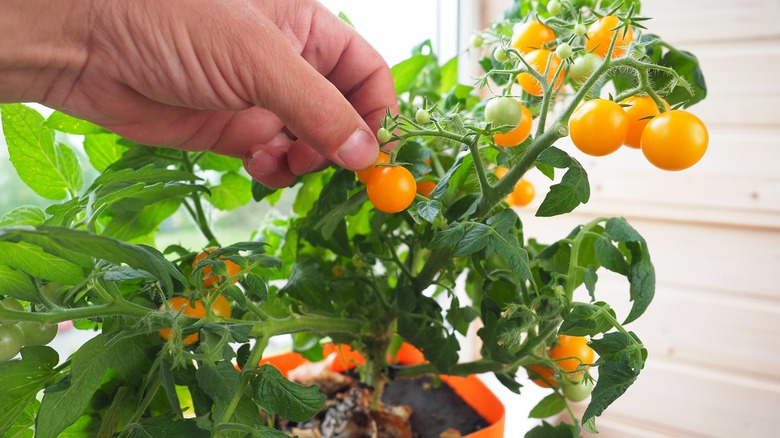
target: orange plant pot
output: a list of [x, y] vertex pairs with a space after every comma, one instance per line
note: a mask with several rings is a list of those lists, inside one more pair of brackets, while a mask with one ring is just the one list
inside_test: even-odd
[[[487, 427], [464, 436], [463, 438], [504, 438], [505, 406], [476, 375], [464, 377], [441, 375], [440, 378], [446, 383], [470, 406], [489, 423]], [[352, 350], [349, 346], [328, 344], [323, 349], [326, 358], [331, 354], [338, 355], [331, 363], [330, 369], [335, 372], [343, 372], [365, 362], [364, 358], [357, 352]], [[303, 356], [297, 353], [291, 352], [262, 359], [260, 365], [269, 364], [274, 366], [287, 376], [290, 371], [307, 362]], [[423, 354], [412, 345], [404, 343], [391, 361], [409, 365], [421, 364], [424, 360]]]

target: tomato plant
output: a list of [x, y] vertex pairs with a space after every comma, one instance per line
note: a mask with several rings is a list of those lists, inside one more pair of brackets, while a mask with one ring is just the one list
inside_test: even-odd
[[665, 170], [676, 171], [686, 169], [697, 163], [704, 155], [707, 149], [709, 137], [707, 128], [701, 120], [690, 112], [679, 110], [665, 112], [655, 117], [645, 126], [641, 136], [641, 149], [646, 158], [654, 165]]
[[58, 330], [57, 324], [41, 323], [30, 321], [22, 321], [17, 324], [22, 330], [24, 334], [24, 346], [35, 346], [46, 345], [53, 341], [57, 334]]
[[[55, 111], [48, 116], [25, 104], [0, 104], [0, 114], [10, 157], [19, 178], [41, 197], [45, 208], [23, 205], [0, 214], [0, 346], [0, 403], [8, 413], [0, 416], [0, 436], [12, 431], [43, 438], [62, 436], [279, 436], [288, 420], [305, 422], [326, 404], [320, 390], [290, 381], [260, 362], [272, 340], [285, 342], [311, 361], [335, 351], [364, 359], [355, 372], [363, 384], [374, 389], [372, 407], [379, 410], [383, 387], [390, 379], [425, 374], [490, 372], [516, 393], [525, 375], [554, 393], [539, 402], [538, 411], [554, 414], [591, 395], [588, 409], [555, 428], [561, 437], [596, 431], [596, 419], [641, 375], [648, 353], [632, 325], [651, 306], [656, 274], [645, 239], [622, 217], [596, 217], [547, 242], [523, 219], [533, 212], [511, 206], [532, 205], [538, 218], [570, 214], [591, 199], [586, 167], [568, 150], [566, 136], [587, 154], [599, 156], [636, 141], [651, 164], [670, 169], [687, 167], [698, 161], [706, 148], [706, 127], [687, 109], [707, 94], [697, 59], [657, 37], [634, 40], [622, 31], [653, 25], [631, 5], [613, 10], [594, 7], [595, 2], [537, 2], [516, 0], [506, 15], [475, 35], [468, 54], [480, 58], [476, 81], [464, 83], [458, 70], [468, 58], [440, 60], [430, 41], [413, 48], [410, 57], [391, 68], [399, 106], [375, 123], [378, 160], [359, 173], [333, 166], [298, 178], [289, 187], [274, 190], [246, 177], [239, 159], [198, 152], [157, 148], [129, 141], [92, 124]], [[46, 344], [56, 324], [67, 321], [95, 335], [66, 358]], [[254, 202], [263, 214], [251, 216], [252, 231], [241, 237], [214, 227], [216, 220], [248, 221], [239, 208]], [[404, 341], [421, 350], [426, 362], [415, 367], [388, 362], [388, 354]], [[474, 325], [479, 324], [480, 360], [461, 358], [459, 341]], [[596, 284], [604, 270], [625, 278], [625, 295], [605, 294]], [[176, 228], [189, 219], [198, 233], [164, 245], [159, 230]], [[615, 38], [614, 56], [598, 55]], [[550, 177], [550, 185], [533, 187], [536, 177]], [[38, 339], [22, 328], [45, 328]], [[683, 110], [657, 107], [663, 101]], [[324, 348], [326, 340], [343, 346]], [[391, 153], [379, 150], [392, 141]], [[549, 432], [541, 426], [531, 436]]]
[[616, 151], [625, 142], [628, 132], [629, 125], [627, 115], [620, 105], [612, 101], [600, 99], [594, 99], [584, 103], [574, 111], [569, 122], [571, 140], [577, 148], [588, 155], [597, 156], [604, 156]]

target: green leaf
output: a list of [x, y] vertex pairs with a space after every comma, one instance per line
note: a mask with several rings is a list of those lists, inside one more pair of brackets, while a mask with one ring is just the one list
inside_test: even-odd
[[631, 309], [623, 324], [629, 324], [643, 314], [652, 301], [655, 291], [655, 273], [646, 242], [623, 218], [612, 218], [607, 221], [605, 228], [605, 235], [613, 240], [624, 243], [630, 254], [629, 270], [627, 275], [630, 285], [630, 300], [634, 302]]
[[351, 27], [355, 28], [354, 27], [354, 26], [350, 19], [349, 19], [343, 11], [339, 11], [338, 16], [339, 18]]
[[324, 278], [321, 271], [321, 264], [319, 259], [304, 259], [299, 261], [292, 267], [292, 273], [287, 283], [280, 291], [280, 293], [286, 294], [316, 309], [331, 311], [334, 309], [326, 289], [323, 288]]
[[296, 198], [293, 204], [293, 212], [299, 215], [306, 215], [314, 206], [325, 184], [330, 173], [326, 171], [305, 175], [302, 179], [302, 184], [296, 196]]
[[202, 170], [214, 170], [220, 172], [239, 172], [243, 165], [241, 159], [213, 153], [214, 152], [206, 151], [199, 157], [197, 164]]
[[609, 239], [605, 238], [600, 238], [595, 242], [594, 249], [597, 257], [602, 266], [614, 272], [627, 276], [629, 271], [629, 266], [620, 250], [613, 245]]
[[134, 211], [123, 212], [115, 215], [107, 225], [103, 231], [103, 235], [111, 237], [120, 240], [127, 241], [148, 235], [153, 232], [157, 231], [161, 223], [176, 212], [181, 205], [181, 201], [174, 199], [160, 201], [144, 207], [140, 212]]
[[440, 248], [444, 248], [455, 245], [457, 243], [462, 239], [466, 232], [467, 226], [462, 223], [456, 223], [451, 225], [446, 229], [437, 233], [432, 240], [429, 247], [433, 249]]
[[26, 205], [18, 207], [3, 215], [0, 219], [0, 226], [23, 225], [38, 225], [45, 221], [45, 213], [39, 207]]
[[417, 214], [429, 223], [433, 223], [438, 216], [442, 208], [441, 204], [438, 200], [434, 200], [422, 201], [417, 203]]
[[569, 168], [573, 160], [567, 153], [560, 149], [555, 147], [549, 147], [542, 152], [538, 157], [538, 161], [545, 165], [557, 168]]
[[256, 403], [268, 412], [278, 414], [284, 418], [299, 422], [307, 420], [319, 412], [324, 406], [326, 400], [325, 396], [316, 385], [304, 386], [294, 383], [285, 378], [278, 369], [271, 365], [263, 365], [259, 370], [258, 374], [252, 382], [253, 396]]
[[636, 374], [644, 367], [644, 363], [647, 356], [647, 352], [643, 345], [633, 333], [627, 334], [620, 332], [613, 332], [605, 334], [602, 338], [591, 340], [589, 345], [597, 352], [601, 360], [609, 362], [617, 362], [626, 364], [630, 367], [635, 370]]
[[586, 171], [573, 159], [571, 165], [562, 178], [561, 182], [550, 187], [550, 189], [535, 215], [541, 217], [548, 217], [568, 213], [575, 209], [580, 203], [587, 203], [590, 195], [590, 189]]
[[653, 34], [644, 34], [641, 39], [644, 43], [648, 43], [645, 47], [649, 58], [657, 64], [671, 68], [686, 80], [691, 87], [693, 95], [683, 85], [671, 83], [676, 79], [671, 75], [657, 70], [650, 73], [654, 76], [653, 86], [657, 90], [663, 90], [675, 84], [674, 90], [664, 96], [670, 106], [674, 107], [681, 104], [685, 107], [689, 107], [704, 99], [707, 94], [707, 86], [698, 59], [692, 53], [676, 49]]
[[438, 94], [444, 94], [451, 90], [457, 83], [458, 71], [458, 61], [459, 57], [455, 56], [443, 65], [440, 72], [441, 76], [438, 90]]
[[120, 139], [118, 135], [111, 133], [99, 133], [86, 136], [83, 144], [85, 152], [89, 158], [91, 164], [97, 171], [102, 172], [109, 166], [121, 158], [124, 153], [128, 150], [128, 147], [118, 143]]
[[491, 228], [484, 224], [472, 224], [466, 231], [462, 238], [458, 242], [455, 246], [453, 253], [453, 257], [466, 256], [479, 251], [486, 247], [488, 242], [488, 237], [491, 233]]
[[146, 353], [137, 342], [138, 337], [113, 340], [104, 333], [84, 343], [72, 356], [70, 379], [67, 386], [57, 385], [57, 389], [49, 388], [44, 394], [36, 425], [36, 438], [57, 438], [62, 431], [81, 417], [108, 369], [115, 369], [122, 375], [128, 376], [132, 371], [147, 367], [148, 360]]
[[100, 196], [104, 196], [122, 189], [142, 183], [144, 185], [152, 185], [161, 183], [176, 182], [194, 182], [199, 180], [200, 178], [190, 172], [172, 169], [155, 167], [154, 165], [147, 165], [143, 167], [135, 169], [124, 168], [120, 169], [111, 169], [103, 172], [93, 183], [90, 187], [88, 191], [94, 191]]
[[44, 125], [49, 128], [65, 133], [79, 135], [96, 134], [107, 133], [105, 129], [90, 122], [73, 117], [59, 111], [55, 111], [45, 120]]
[[172, 369], [172, 365], [168, 359], [164, 358], [160, 363], [159, 371], [161, 384], [165, 392], [168, 401], [177, 419], [183, 418], [180, 400], [176, 388], [176, 384], [174, 374]]
[[400, 62], [391, 68], [391, 72], [393, 79], [396, 92], [399, 95], [409, 91], [419, 75], [432, 59], [431, 55], [426, 55], [418, 54]]
[[572, 438], [579, 437], [580, 435], [579, 431], [575, 429], [575, 426], [562, 422], [554, 426], [544, 421], [542, 424], [533, 428], [525, 434], [525, 438]]
[[236, 173], [230, 173], [223, 174], [219, 185], [211, 188], [211, 194], [208, 198], [209, 202], [219, 210], [230, 211], [247, 204], [252, 198], [252, 191], [251, 193], [252, 184], [249, 179]]
[[239, 385], [240, 380], [238, 371], [233, 367], [232, 363], [225, 361], [221, 361], [214, 365], [206, 363], [199, 367], [196, 374], [198, 383], [201, 389], [214, 400], [215, 404], [214, 411], [214, 417], [219, 418], [224, 410], [230, 402]]
[[[257, 202], [259, 202], [266, 198], [270, 197], [276, 193], [282, 191], [275, 189], [271, 189], [256, 180], [252, 180], [251, 192], [253, 199]], [[271, 203], [272, 206], [275, 203]]]
[[555, 393], [550, 394], [544, 398], [533, 408], [531, 410], [529, 414], [529, 418], [534, 418], [541, 419], [548, 418], [561, 412], [566, 408], [566, 401], [560, 394], [553, 392]]
[[613, 327], [612, 320], [616, 317], [614, 312], [607, 303], [599, 302], [593, 304], [578, 302], [573, 302], [571, 311], [565, 318], [558, 333], [575, 336], [594, 336], [601, 333], [605, 333]]
[[75, 152], [66, 145], [54, 143], [54, 132], [43, 125], [44, 119], [37, 111], [23, 104], [3, 104], [1, 116], [3, 129], [8, 147], [10, 159], [23, 182], [39, 195], [45, 198], [55, 200], [63, 199], [78, 192], [83, 184], [82, 173]]
[[32, 244], [24, 242], [13, 242], [3, 241], [8, 232], [16, 227], [0, 228], [0, 263], [25, 272], [33, 276], [70, 285], [76, 284], [84, 278], [84, 274], [79, 266], [69, 261], [44, 251], [44, 249]]
[[21, 350], [22, 359], [0, 363], [0, 376], [2, 376], [2, 391], [0, 391], [0, 436], [6, 437], [10, 430], [25, 420], [17, 420], [27, 410], [29, 405], [38, 402], [34, 399], [38, 393], [57, 373], [54, 369], [59, 360], [56, 351], [49, 347], [43, 346], [27, 346]]
[[[134, 268], [142, 269], [148, 272], [160, 281], [166, 290], [173, 290], [173, 279], [185, 285], [189, 284], [186, 279], [175, 266], [154, 248], [140, 245], [134, 245], [104, 236], [99, 236], [80, 230], [42, 225], [37, 227], [14, 227], [0, 228], [0, 245], [8, 244], [3, 240], [12, 242], [25, 241], [31, 242], [41, 247], [52, 257], [52, 261], [57, 264], [58, 270], [53, 273], [69, 280], [64, 281], [42, 275], [33, 275], [68, 284], [74, 284], [84, 276], [79, 269], [78, 280], [72, 283], [70, 276], [76, 277], [71, 268], [67, 269], [69, 265], [60, 263], [58, 258], [54, 256], [64, 253], [74, 253], [89, 257], [105, 260], [117, 265], [126, 264]], [[44, 270], [47, 274], [54, 266], [39, 266], [32, 268]], [[0, 263], [3, 263], [2, 257], [6, 255], [6, 251], [0, 250]], [[13, 267], [12, 263], [4, 263]]]
[[143, 418], [136, 423], [130, 424], [125, 428], [130, 430], [128, 438], [179, 438], [183, 437], [192, 438], [209, 438], [211, 435], [208, 431], [200, 428], [195, 420], [191, 419], [176, 419], [175, 414], [171, 413], [165, 415], [147, 418]]
[[4, 264], [0, 264], [0, 295], [9, 296], [21, 300], [34, 302], [38, 301], [35, 285], [31, 282], [29, 277], [24, 273]]
[[[40, 405], [38, 400], [33, 399], [31, 402], [26, 405], [11, 427], [2, 435], [5, 438], [33, 438], [34, 432], [35, 417]], [[2, 427], [0, 427], [0, 433], [4, 433]]]
[[602, 414], [607, 407], [618, 398], [623, 395], [635, 380], [636, 376], [632, 369], [625, 363], [607, 362], [598, 367], [599, 375], [598, 381], [591, 395], [591, 400], [582, 417], [582, 422], [585, 423]]

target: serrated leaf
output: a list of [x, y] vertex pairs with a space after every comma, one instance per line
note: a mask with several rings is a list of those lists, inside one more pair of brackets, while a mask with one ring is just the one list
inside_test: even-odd
[[602, 414], [607, 407], [618, 398], [623, 395], [635, 380], [636, 376], [632, 369], [625, 363], [607, 362], [599, 366], [599, 377], [591, 395], [591, 400], [584, 413], [582, 418], [583, 424]]
[[333, 311], [333, 306], [327, 293], [323, 290], [324, 278], [320, 270], [321, 266], [319, 260], [309, 259], [304, 259], [299, 261], [293, 266], [292, 273], [287, 283], [279, 292], [283, 294], [287, 294], [313, 308], [322, 310]]
[[183, 418], [181, 405], [176, 388], [176, 384], [171, 363], [166, 359], [161, 360], [159, 372], [161, 384], [164, 390], [171, 408], [177, 419]]
[[544, 398], [532, 408], [529, 414], [529, 418], [543, 419], [548, 418], [561, 412], [566, 408], [566, 403], [563, 397], [557, 393], [551, 393]]
[[54, 134], [52, 130], [43, 125], [45, 119], [35, 110], [25, 105], [18, 104], [2, 104], [0, 115], [10, 158], [20, 178], [24, 182], [39, 195], [47, 199], [60, 200], [79, 191], [83, 183], [81, 168], [75, 152], [66, 145], [54, 143]]
[[455, 244], [462, 239], [466, 232], [466, 224], [458, 223], [452, 225], [446, 229], [437, 233], [432, 240], [429, 247], [433, 249], [440, 248], [444, 248], [455, 245]]
[[448, 61], [441, 67], [440, 74], [440, 81], [438, 89], [438, 94], [445, 94], [457, 85], [458, 73], [458, 63], [459, 57], [455, 56]]
[[573, 425], [562, 422], [554, 426], [544, 421], [542, 424], [533, 428], [525, 434], [525, 438], [578, 438], [580, 435]]
[[569, 168], [572, 162], [572, 158], [567, 153], [560, 149], [555, 147], [549, 147], [542, 152], [538, 157], [538, 161], [554, 168]]
[[614, 312], [605, 302], [599, 302], [592, 304], [577, 302], [573, 302], [571, 311], [565, 318], [558, 333], [575, 336], [594, 336], [601, 333], [605, 333], [613, 327], [611, 320], [615, 317]]
[[55, 111], [45, 120], [44, 125], [52, 129], [69, 134], [81, 135], [105, 133], [107, 132], [104, 128], [87, 121], [76, 118], [58, 111]]
[[397, 94], [401, 94], [410, 90], [410, 89], [419, 75], [432, 59], [431, 55], [425, 55], [419, 54], [411, 57], [396, 64], [391, 68], [391, 72], [395, 89]]
[[95, 133], [85, 137], [83, 145], [85, 152], [89, 158], [90, 163], [97, 171], [102, 172], [109, 166], [121, 158], [124, 153], [128, 150], [128, 147], [117, 143], [121, 139], [118, 135], [111, 133]]
[[[25, 272], [33, 276], [70, 285], [76, 284], [84, 278], [84, 274], [79, 266], [69, 261], [46, 252], [38, 246], [24, 242], [13, 242], [3, 241], [4, 230], [0, 228], [0, 263]], [[4, 229], [9, 231], [11, 227]]]
[[45, 219], [45, 213], [39, 207], [26, 205], [18, 207], [3, 215], [0, 219], [0, 226], [25, 225], [40, 225]]
[[143, 418], [136, 423], [130, 424], [125, 428], [130, 430], [128, 438], [179, 438], [183, 437], [192, 438], [209, 438], [211, 435], [208, 431], [200, 428], [195, 420], [191, 419], [176, 419], [175, 414], [170, 414], [147, 418]]
[[487, 246], [488, 238], [491, 233], [491, 229], [487, 225], [481, 224], [472, 224], [466, 231], [462, 238], [457, 243], [453, 251], [453, 255], [454, 257], [470, 255], [481, 250]]
[[147, 235], [158, 230], [160, 224], [177, 211], [181, 204], [180, 200], [163, 200], [144, 207], [140, 212], [125, 212], [115, 215], [107, 225], [103, 231], [103, 235], [115, 238], [119, 240], [128, 241]]
[[206, 363], [199, 367], [196, 373], [198, 383], [201, 389], [213, 399], [215, 403], [214, 411], [216, 418], [220, 418], [221, 414], [230, 402], [239, 385], [240, 377], [238, 372], [230, 362], [224, 361], [219, 361], [214, 366]]
[[253, 273], [249, 273], [245, 278], [245, 283], [247, 288], [247, 292], [252, 294], [261, 300], [265, 302], [268, 298], [268, 288], [266, 283], [261, 276]]
[[430, 200], [417, 203], [417, 214], [429, 223], [433, 223], [438, 216], [440, 212], [442, 207], [441, 203], [437, 200]]
[[239, 172], [243, 165], [241, 159], [213, 153], [214, 152], [206, 151], [199, 157], [197, 164], [201, 169], [208, 170], [214, 170], [220, 172]]
[[[270, 197], [280, 190], [275, 189], [271, 189], [256, 180], [252, 180], [251, 192], [253, 198], [257, 203], [264, 199]], [[273, 203], [270, 204], [273, 205]]]
[[590, 188], [586, 171], [573, 159], [572, 164], [562, 178], [560, 183], [551, 186], [549, 191], [536, 213], [537, 217], [549, 217], [572, 212], [577, 206], [588, 202], [590, 194]]
[[2, 376], [2, 391], [0, 391], [0, 436], [7, 436], [6, 432], [14, 426], [18, 417], [23, 414], [28, 405], [33, 403], [37, 394], [57, 373], [54, 369], [59, 360], [56, 351], [49, 347], [43, 346], [30, 346], [22, 348], [22, 359], [0, 363], [0, 376]]
[[66, 428], [77, 420], [84, 412], [108, 369], [115, 369], [122, 375], [132, 369], [137, 369], [148, 361], [146, 354], [139, 346], [134, 338], [125, 338], [114, 341], [106, 335], [99, 335], [83, 344], [73, 355], [71, 361], [71, 375], [68, 386], [56, 390], [48, 389], [44, 394], [36, 424], [36, 438], [56, 438]]
[[230, 211], [247, 204], [252, 198], [252, 191], [251, 193], [252, 184], [249, 179], [237, 173], [226, 173], [222, 176], [220, 184], [211, 188], [211, 194], [208, 198], [209, 202], [219, 210]]
[[326, 398], [316, 385], [304, 386], [292, 382], [285, 378], [278, 369], [271, 365], [263, 365], [259, 370], [257, 375], [252, 381], [253, 397], [255, 402], [268, 412], [278, 414], [284, 418], [299, 422], [307, 420], [319, 412], [324, 406]]
[[25, 301], [37, 302], [38, 300], [35, 285], [31, 282], [29, 277], [24, 273], [4, 264], [0, 264], [0, 295], [8, 296]]
[[594, 247], [595, 253], [601, 265], [610, 270], [625, 276], [628, 275], [629, 266], [625, 259], [624, 255], [606, 238], [599, 238], [595, 243]]
[[[21, 241], [31, 241], [51, 255], [55, 255], [74, 253], [89, 257], [105, 260], [118, 265], [123, 263], [135, 268], [145, 270], [161, 281], [166, 290], [173, 290], [173, 279], [187, 285], [186, 279], [176, 267], [154, 248], [140, 245], [134, 245], [104, 236], [95, 235], [84, 231], [67, 228], [41, 225], [37, 227], [12, 227], [0, 228], [0, 245]], [[67, 269], [68, 264], [53, 273], [65, 277], [76, 276]], [[53, 267], [36, 267], [32, 269], [44, 269], [48, 272]], [[60, 280], [52, 279], [67, 284], [76, 284]], [[79, 281], [84, 276], [79, 269]], [[0, 251], [0, 258], [4, 255], [5, 251]], [[40, 276], [49, 279], [44, 274]], [[52, 256], [55, 262], [57, 257]]]

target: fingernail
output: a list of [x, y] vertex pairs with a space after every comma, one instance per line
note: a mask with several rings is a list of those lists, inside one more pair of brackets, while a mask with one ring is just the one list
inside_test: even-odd
[[259, 175], [268, 175], [274, 173], [277, 167], [276, 160], [271, 155], [264, 151], [258, 151], [249, 157], [247, 164], [248, 169], [253, 173]]
[[337, 152], [338, 157], [342, 160], [344, 166], [352, 170], [364, 169], [371, 165], [376, 161], [379, 152], [377, 142], [372, 135], [365, 131], [358, 129], [350, 135], [348, 139], [341, 145]]

